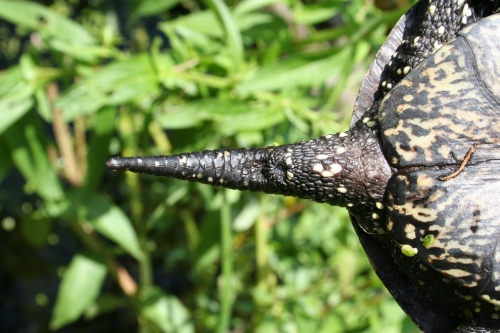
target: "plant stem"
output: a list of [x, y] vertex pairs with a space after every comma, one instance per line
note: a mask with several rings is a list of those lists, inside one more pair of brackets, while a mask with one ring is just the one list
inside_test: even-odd
[[257, 287], [265, 292], [269, 291], [267, 280], [269, 272], [268, 253], [268, 247], [267, 240], [268, 228], [266, 219], [264, 213], [261, 213], [258, 217], [255, 223], [256, 258], [257, 280]]
[[[232, 256], [232, 232], [230, 208], [229, 200], [223, 200], [225, 201], [221, 209], [221, 235], [222, 257], [222, 266], [223, 282], [221, 300], [221, 307], [219, 325], [217, 332], [222, 333], [229, 331], [230, 318], [232, 307], [232, 298], [231, 291], [233, 267]], [[227, 199], [226, 195], [224, 199]]]

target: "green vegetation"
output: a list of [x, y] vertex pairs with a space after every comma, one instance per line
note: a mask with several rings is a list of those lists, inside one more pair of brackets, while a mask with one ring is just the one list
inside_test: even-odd
[[[45, 294], [42, 289], [36, 298], [37, 308], [54, 307], [44, 329], [57, 330], [71, 324], [77, 325], [116, 311], [128, 312], [140, 332], [395, 332], [417, 332], [372, 271], [353, 231], [346, 210], [297, 199], [217, 189], [202, 185], [128, 173], [112, 173], [104, 168], [109, 156], [153, 155], [229, 147], [262, 146], [295, 142], [347, 129], [354, 99], [367, 68], [391, 27], [410, 5], [383, 12], [364, 0], [341, 1], [285, 0], [208, 0], [201, 2], [187, 0], [95, 1], [47, 1], [48, 6], [32, 1], [0, 1], [0, 50], [4, 69], [0, 76], [0, 180], [4, 183], [14, 169], [24, 178], [23, 190], [36, 204], [16, 208], [19, 214], [2, 215], [2, 240], [7, 247], [14, 238], [35, 252], [61, 245], [63, 236], [73, 238], [78, 246], [64, 267], [51, 267], [60, 274], [57, 297]], [[15, 279], [15, 274], [4, 261], [8, 273]], [[1, 191], [1, 201], [11, 194]]]

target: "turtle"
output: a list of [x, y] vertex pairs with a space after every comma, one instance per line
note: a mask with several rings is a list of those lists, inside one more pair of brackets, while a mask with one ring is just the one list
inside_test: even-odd
[[500, 208], [495, 198], [500, 197], [500, 187], [496, 176], [500, 170], [500, 67], [495, 60], [500, 58], [500, 41], [497, 37], [500, 21], [496, 1], [422, 0], [402, 16], [377, 54], [365, 77], [355, 104], [349, 131], [297, 143], [263, 148], [212, 150], [163, 156], [111, 157], [106, 164], [108, 168], [170, 177], [222, 187], [298, 197], [347, 208], [355, 231], [376, 273], [401, 307], [421, 330], [428, 333], [447, 332], [500, 332], [500, 252], [495, 251], [500, 234]]

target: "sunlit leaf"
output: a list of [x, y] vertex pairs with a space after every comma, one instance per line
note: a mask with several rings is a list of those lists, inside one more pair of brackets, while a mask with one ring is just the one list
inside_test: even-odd
[[308, 86], [312, 85], [317, 86], [325, 83], [328, 78], [339, 74], [344, 62], [348, 55], [348, 50], [341, 50], [333, 56], [316, 60], [312, 60], [305, 57], [295, 57], [279, 62], [264, 66], [252, 76], [240, 83], [237, 87], [237, 91], [242, 94], [247, 94], [262, 90], [288, 89], [293, 87]]
[[89, 45], [93, 44], [94, 40], [86, 30], [76, 22], [58, 14], [46, 7], [35, 2], [23, 1], [0, 1], [0, 17], [12, 23], [21, 25], [58, 39], [63, 42], [68, 44]]
[[143, 260], [143, 254], [136, 234], [129, 219], [119, 207], [111, 204], [106, 200], [100, 196], [92, 196], [88, 201], [88, 218], [93, 227], [100, 233], [114, 241], [138, 260]]
[[84, 79], [62, 94], [56, 102], [56, 107], [62, 110], [65, 120], [69, 121], [73, 120], [76, 116], [84, 114], [91, 114], [103, 107], [109, 105], [116, 105], [129, 102], [139, 101], [148, 96], [156, 93], [159, 87], [150, 59], [146, 53], [120, 62], [114, 62], [98, 70]]
[[27, 190], [30, 192], [34, 191], [39, 195], [46, 200], [51, 201], [59, 200], [63, 198], [63, 191], [57, 175], [50, 162], [46, 152], [45, 141], [45, 133], [38, 119], [31, 115], [27, 115], [8, 129], [3, 135], [4, 140], [10, 151], [12, 160], [27, 181]]
[[33, 96], [36, 87], [24, 81], [19, 67], [13, 67], [3, 74], [0, 78], [0, 116], [2, 120], [0, 123], [0, 134], [2, 133], [31, 109], [34, 105]]
[[144, 290], [140, 296], [140, 305], [141, 313], [148, 319], [155, 323], [160, 328], [162, 332], [169, 333], [169, 332], [186, 333], [194, 332], [194, 326], [184, 305], [175, 297], [164, 293], [157, 286]]
[[56, 330], [78, 319], [89, 305], [96, 299], [99, 293], [106, 274], [106, 266], [96, 257], [83, 254], [76, 254], [73, 258], [65, 273], [60, 285], [58, 294], [50, 325], [51, 329]]

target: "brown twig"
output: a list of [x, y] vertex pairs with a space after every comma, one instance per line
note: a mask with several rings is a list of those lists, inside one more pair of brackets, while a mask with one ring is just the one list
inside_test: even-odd
[[53, 83], [49, 83], [46, 88], [47, 96], [52, 103], [53, 127], [54, 133], [61, 157], [64, 159], [65, 164], [63, 167], [63, 171], [64, 175], [71, 184], [76, 187], [81, 186], [83, 179], [82, 173], [80, 172], [73, 146], [72, 137], [68, 125], [64, 123], [61, 111], [54, 107], [53, 103], [59, 95], [57, 84]]
[[86, 130], [86, 117], [82, 115], [77, 117], [76, 118], [74, 124], [74, 129], [76, 157], [77, 158], [78, 170], [81, 175], [86, 175], [87, 163], [87, 153]]
[[468, 152], [465, 157], [460, 166], [456, 171], [451, 174], [438, 178], [442, 181], [446, 181], [454, 178], [463, 171], [463, 170], [468, 162], [471, 158], [472, 154], [473, 155], [477, 148], [477, 146], [475, 143], [473, 146]]
[[135, 281], [124, 267], [119, 264], [108, 250], [94, 235], [96, 234], [85, 232], [80, 224], [75, 221], [70, 220], [68, 225], [70, 226], [76, 235], [87, 247], [103, 256], [106, 265], [110, 274], [127, 296], [134, 296], [137, 292], [138, 287]]

